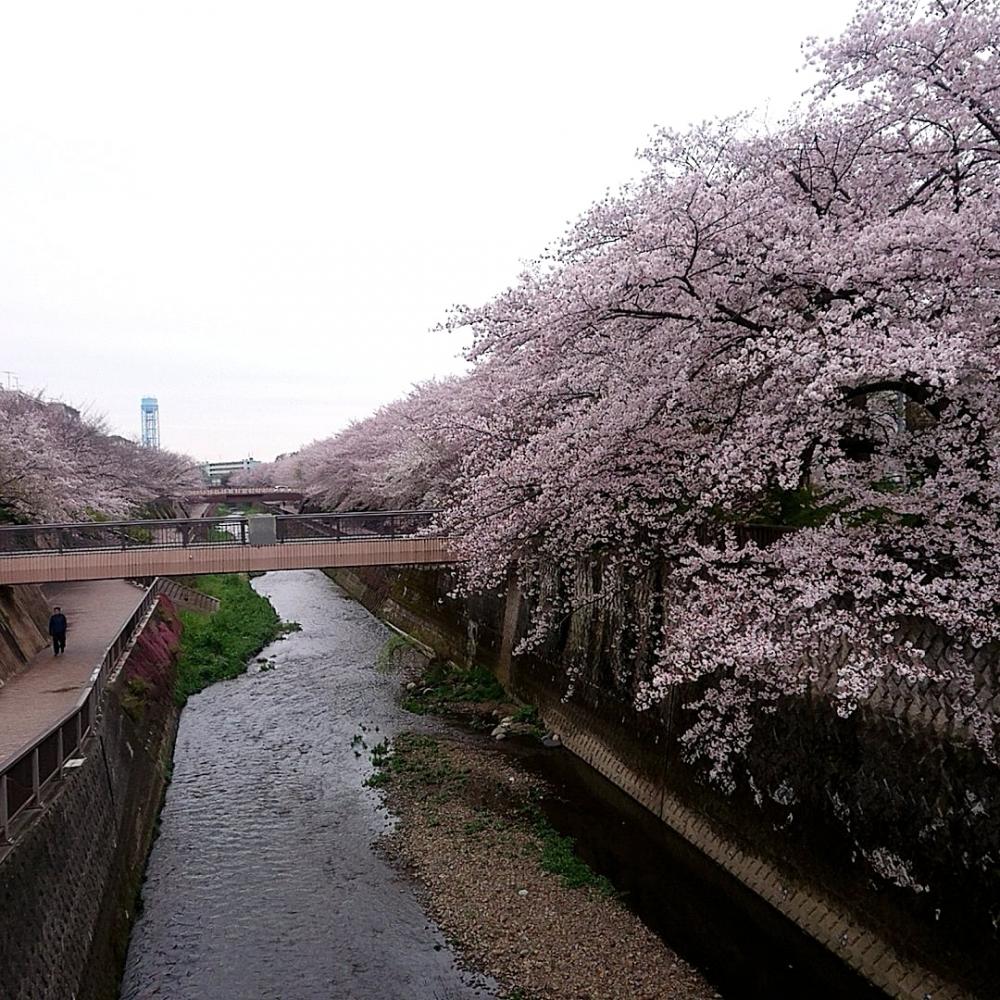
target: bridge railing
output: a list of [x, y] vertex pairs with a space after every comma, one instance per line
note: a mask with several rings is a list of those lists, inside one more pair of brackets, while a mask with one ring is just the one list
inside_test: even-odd
[[42, 792], [49, 783], [61, 777], [68, 762], [74, 758], [87, 737], [95, 727], [106, 687], [145, 621], [152, 613], [158, 598], [158, 590], [155, 585], [148, 588], [141, 602], [105, 650], [87, 685], [72, 708], [37, 738], [0, 761], [0, 846], [10, 841], [11, 826], [15, 818], [26, 809], [40, 805]]
[[436, 511], [418, 511], [370, 512], [341, 514], [275, 515], [277, 542], [340, 539], [355, 539], [368, 537], [401, 538], [433, 535]]
[[[63, 553], [102, 550], [124, 550], [149, 547], [164, 548], [274, 544], [381, 538], [435, 537], [436, 510], [365, 512], [327, 514], [230, 516], [213, 518], [87, 522], [0, 527], [0, 556]], [[269, 528], [272, 521], [273, 532], [258, 529]]]

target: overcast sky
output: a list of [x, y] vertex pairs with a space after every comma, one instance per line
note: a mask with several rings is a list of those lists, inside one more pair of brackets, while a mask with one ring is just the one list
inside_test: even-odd
[[779, 112], [802, 90], [800, 41], [808, 34], [835, 34], [854, 11], [854, 1], [802, 2], [529, 2], [229, 3], [39, 2], [0, 5], [0, 370], [14, 371], [22, 387], [102, 412], [118, 432], [137, 437], [141, 395], [160, 398], [162, 445], [206, 459], [273, 456], [330, 433], [405, 392], [413, 382], [460, 370], [460, 340], [431, 330], [455, 302], [480, 303], [504, 287], [592, 201], [636, 173], [635, 152], [658, 124], [676, 126], [749, 107]]

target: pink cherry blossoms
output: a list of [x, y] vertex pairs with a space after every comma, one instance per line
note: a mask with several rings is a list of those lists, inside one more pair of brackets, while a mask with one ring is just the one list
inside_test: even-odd
[[449, 493], [459, 459], [456, 437], [463, 426], [448, 417], [466, 397], [458, 379], [423, 384], [407, 397], [384, 407], [335, 436], [309, 444], [298, 451], [239, 475], [233, 482], [244, 485], [277, 484], [302, 490], [314, 504], [329, 510], [401, 509], [442, 504]]
[[[997, 713], [961, 662], [927, 657], [905, 628], [917, 621], [972, 649], [1000, 641], [1000, 8], [996, 0], [943, 0], [928, 4], [869, 0], [838, 40], [806, 47], [821, 80], [785, 124], [765, 134], [738, 118], [654, 137], [644, 180], [592, 206], [548, 258], [485, 306], [456, 309], [448, 325], [472, 331], [471, 374], [399, 404], [395, 426], [412, 418], [410, 441], [434, 441], [432, 461], [391, 445], [397, 485], [367, 491], [362, 502], [430, 494], [448, 499], [447, 524], [464, 539], [469, 587], [496, 587], [516, 573], [535, 610], [529, 646], [597, 602], [630, 607], [621, 628], [658, 633], [652, 668], [631, 683], [640, 704], [651, 704], [682, 684], [698, 691], [687, 742], [720, 779], [751, 737], [754, 715], [784, 698], [822, 689], [848, 713], [889, 676], [946, 690], [969, 738], [996, 755]], [[357, 428], [319, 448], [332, 462], [307, 462], [332, 503], [350, 496], [351, 460], [367, 461]]]
[[142, 504], [168, 494], [181, 485], [197, 485], [201, 479], [191, 459], [165, 451], [145, 449], [121, 437], [111, 435], [99, 420], [89, 419], [70, 407], [19, 392], [0, 391], [0, 521], [38, 521], [85, 520], [95, 515], [127, 516]]

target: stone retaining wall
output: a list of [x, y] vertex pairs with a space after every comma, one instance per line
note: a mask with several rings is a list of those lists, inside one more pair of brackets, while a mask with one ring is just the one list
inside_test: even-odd
[[[789, 706], [788, 732], [761, 730], [766, 751], [817, 788], [789, 805], [766, 795], [722, 795], [682, 762], [676, 740], [678, 703], [644, 713], [582, 676], [568, 698], [565, 669], [558, 661], [512, 655], [526, 624], [519, 594], [453, 598], [453, 581], [442, 571], [373, 569], [328, 571], [334, 580], [372, 611], [452, 661], [490, 665], [512, 693], [537, 706], [548, 726], [560, 732], [566, 746], [789, 919], [893, 997], [918, 999], [992, 995], [998, 951], [990, 946], [990, 916], [976, 896], [974, 872], [956, 870], [953, 857], [973, 845], [973, 830], [951, 824], [951, 839], [927, 824], [947, 812], [941, 798], [954, 791], [928, 760], [940, 767], [930, 748], [886, 727], [884, 717], [839, 720], [816, 705]], [[938, 865], [937, 890], [931, 899], [880, 878], [864, 856], [862, 834], [904, 838], [910, 828], [927, 833], [922, 844], [915, 834], [910, 853], [926, 852], [925, 864]], [[859, 776], [850, 789], [871, 814], [866, 830], [837, 827], [822, 810], [831, 775], [841, 778]], [[988, 802], [991, 775], [969, 768], [964, 776]], [[948, 925], [936, 920], [935, 907], [947, 905]], [[885, 776], [884, 788], [865, 784], [870, 774]], [[996, 819], [987, 815], [984, 829], [996, 830]], [[963, 915], [960, 910], [963, 895], [973, 911]]]
[[178, 713], [172, 699], [173, 664], [180, 624], [167, 601], [151, 617], [106, 697], [96, 735], [87, 740], [82, 750], [83, 763], [54, 783], [43, 805], [17, 825], [12, 846], [0, 847], [0, 994], [3, 1000], [115, 1000], [138, 889], [164, 789]]

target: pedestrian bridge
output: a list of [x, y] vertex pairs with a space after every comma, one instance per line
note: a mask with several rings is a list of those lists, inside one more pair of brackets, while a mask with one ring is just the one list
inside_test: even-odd
[[333, 514], [232, 516], [216, 518], [45, 524], [0, 528], [0, 585], [108, 579], [124, 579], [314, 568], [453, 563], [459, 560], [456, 544], [435, 526], [436, 511], [400, 511]]
[[300, 502], [305, 498], [303, 493], [290, 487], [272, 486], [241, 487], [219, 486], [206, 486], [201, 488], [190, 488], [168, 498], [186, 502], [209, 503], [227, 503], [236, 504], [256, 501], [277, 503], [296, 501]]

